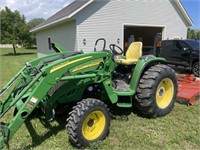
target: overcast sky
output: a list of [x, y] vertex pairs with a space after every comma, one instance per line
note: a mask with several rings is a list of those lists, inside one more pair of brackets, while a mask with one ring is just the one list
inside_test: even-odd
[[[17, 10], [26, 17], [27, 21], [28, 21], [34, 18], [42, 18], [46, 19], [60, 10], [66, 6], [74, 0], [0, 0], [0, 7], [3, 8], [6, 6], [12, 10]], [[193, 28], [197, 28], [200, 29], [200, 0], [180, 0], [182, 3], [187, 12], [193, 21], [194, 25]]]

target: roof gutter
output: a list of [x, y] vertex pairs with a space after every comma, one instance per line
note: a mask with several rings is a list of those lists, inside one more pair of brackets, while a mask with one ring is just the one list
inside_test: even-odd
[[64, 17], [52, 22], [40, 27], [30, 30], [30, 32], [36, 32], [40, 30], [46, 29], [47, 27], [52, 26], [58, 24], [63, 21], [65, 21], [69, 19], [75, 15], [84, 8], [94, 1], [95, 0], [91, 0], [89, 1], [78, 9], [70, 14], [70, 15]]
[[72, 13], [68, 16], [70, 18], [77, 14], [77, 13], [87, 6], [95, 0], [91, 0], [89, 1], [78, 9]]
[[186, 20], [188, 24], [188, 26], [193, 26], [193, 22], [184, 8], [180, 1], [181, 0], [175, 0], [175, 3], [180, 10]]
[[64, 17], [60, 19], [53, 22], [47, 24], [43, 26], [39, 27], [35, 29], [30, 30], [30, 32], [36, 32], [43, 29], [47, 28], [47, 27], [55, 25], [65, 20], [68, 20], [70, 18], [67, 16], [65, 17]]

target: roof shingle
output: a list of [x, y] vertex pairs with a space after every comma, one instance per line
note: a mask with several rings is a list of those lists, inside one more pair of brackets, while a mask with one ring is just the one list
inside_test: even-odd
[[91, 0], [76, 0], [74, 1], [70, 4], [64, 8], [57, 12], [57, 13], [50, 17], [46, 20], [32, 29], [31, 28], [31, 32], [35, 31], [44, 27], [44, 26], [48, 26], [47, 25], [52, 23], [60, 19], [64, 18], [68, 19], [67, 17], [69, 16], [78, 9], [84, 5]]

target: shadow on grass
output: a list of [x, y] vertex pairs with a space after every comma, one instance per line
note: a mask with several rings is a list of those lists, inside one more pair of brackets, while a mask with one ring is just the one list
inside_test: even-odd
[[26, 49], [33, 49], [37, 50], [37, 47], [26, 47]]
[[123, 121], [128, 121], [128, 116], [132, 113], [138, 116], [139, 117], [144, 117], [140, 112], [136, 106], [134, 104], [132, 107], [128, 108], [123, 108], [113, 105], [110, 107], [109, 107], [111, 115], [111, 118], [114, 119], [120, 120]]
[[[39, 109], [38, 109], [33, 112], [33, 113], [30, 117], [30, 118], [25, 121], [26, 128], [27, 128], [30, 135], [32, 139], [32, 144], [30, 145], [25, 146], [23, 149], [31, 149], [38, 146], [39, 145], [54, 135], [56, 135], [61, 131], [65, 129], [66, 121], [66, 116], [69, 114], [65, 114], [65, 113], [57, 117], [56, 117], [55, 121], [59, 124], [53, 127], [49, 121], [45, 119], [43, 112]], [[33, 118], [37, 118], [39, 119], [41, 123], [44, 127], [45, 128], [49, 129], [50, 130], [43, 135], [42, 136], [37, 134], [37, 129], [34, 128], [31, 122], [31, 119], [35, 119]]]
[[[55, 126], [56, 125], [52, 126], [51, 124], [44, 116], [44, 114], [41, 109], [35, 109], [32, 113], [31, 115], [25, 122], [26, 127], [32, 139], [32, 143], [31, 144], [24, 147], [22, 148], [25, 149], [33, 149], [33, 148], [38, 146], [53, 136], [57, 135], [60, 131], [66, 130], [66, 123], [67, 125], [66, 119], [68, 118], [70, 110], [72, 109], [65, 109], [68, 111], [62, 111], [62, 113], [58, 113], [58, 115], [56, 115], [54, 120], [52, 121], [55, 121], [59, 124]], [[39, 119], [40, 123], [44, 126], [45, 129], [50, 129], [43, 135], [38, 135], [37, 130], [38, 129], [35, 129], [31, 122], [32, 118], [33, 119], [35, 118]], [[72, 144], [70, 145], [75, 148], [77, 148]], [[71, 104], [69, 107], [72, 108]], [[22, 149], [17, 149], [20, 150]], [[69, 142], [70, 144], [70, 141]]]
[[[67, 119], [69, 115], [70, 109], [67, 111], [61, 114], [56, 116], [54, 121], [55, 121], [59, 124], [53, 127], [49, 121], [45, 119], [43, 112], [39, 109], [36, 109], [31, 115], [25, 122], [26, 127], [32, 139], [32, 143], [31, 144], [24, 147], [22, 148], [25, 149], [33, 149], [33, 148], [38, 146], [53, 136], [57, 135], [60, 131], [66, 130], [66, 127], [65, 127], [67, 123], [66, 120]], [[137, 110], [137, 109], [134, 108], [134, 106], [130, 108], [121, 108], [111, 104], [112, 105], [108, 104], [110, 105], [108, 106], [110, 110], [111, 116], [112, 119], [116, 119], [120, 121], [128, 121], [128, 116], [132, 113], [136, 114], [140, 116], [140, 115]], [[33, 120], [34, 118], [38, 118], [40, 121], [40, 123], [45, 127], [43, 128], [50, 129], [43, 135], [38, 135], [37, 130], [38, 129], [35, 129], [31, 122], [32, 118]], [[70, 139], [68, 142], [70, 143], [72, 147], [76, 149], [77, 148], [72, 142], [71, 144]]]
[[2, 56], [18, 56], [29, 55], [36, 54], [36, 52], [29, 52], [27, 53], [18, 53], [14, 55], [13, 53], [9, 53], [1, 55]]

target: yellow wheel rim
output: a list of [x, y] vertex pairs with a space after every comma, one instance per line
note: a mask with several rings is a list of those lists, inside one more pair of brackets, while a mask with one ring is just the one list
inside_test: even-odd
[[158, 86], [156, 93], [156, 102], [158, 106], [159, 107], [163, 109], [167, 107], [171, 102], [174, 94], [174, 85], [171, 79], [167, 78], [166, 78], [162, 80]]
[[85, 138], [85, 139], [90, 140], [94, 140], [96, 139], [100, 136], [103, 131], [105, 127], [106, 121], [105, 115], [100, 111], [94, 111], [90, 113], [85, 119], [82, 126], [82, 133]]

